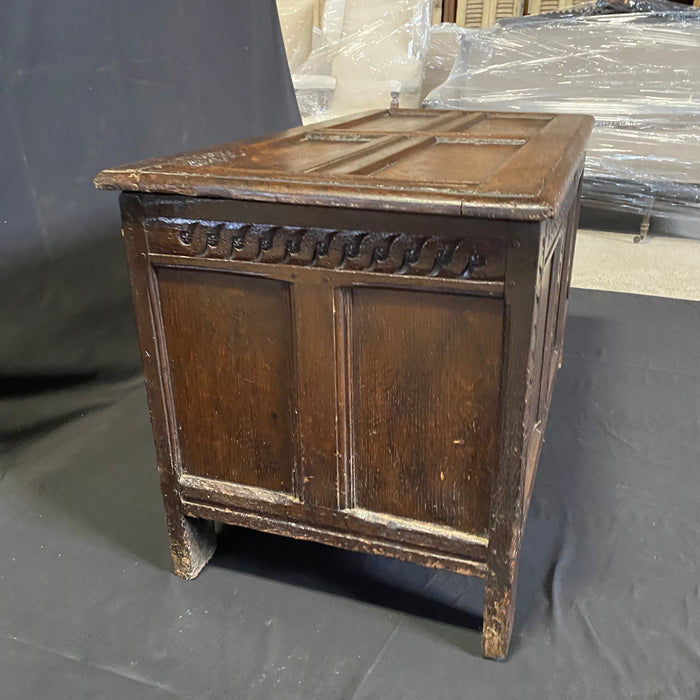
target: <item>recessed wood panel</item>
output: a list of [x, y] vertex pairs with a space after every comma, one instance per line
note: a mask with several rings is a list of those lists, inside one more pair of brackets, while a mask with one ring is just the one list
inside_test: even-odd
[[552, 276], [552, 258], [550, 258], [542, 272], [537, 294], [538, 305], [534, 331], [535, 337], [535, 345], [532, 384], [532, 405], [534, 409], [529, 415], [528, 433], [541, 417], [540, 404], [541, 385], [545, 383], [549, 370], [549, 362], [550, 356], [545, 354], [546, 344], [547, 312], [550, 301], [550, 292]]
[[[357, 150], [359, 145], [370, 143], [377, 138], [370, 135], [351, 138], [317, 138], [309, 135], [282, 144], [280, 148], [273, 150], [261, 148], [257, 146], [249, 148], [249, 164], [258, 169], [266, 169], [291, 173], [303, 172], [342, 157], [354, 154]], [[226, 165], [212, 167], [212, 172], [221, 175], [226, 175]]]
[[477, 535], [486, 535], [488, 528], [490, 477], [496, 462], [503, 305], [497, 300], [457, 295], [386, 289], [358, 288], [352, 292], [351, 326], [353, 439], [354, 443], [353, 481], [355, 507], [451, 527]]
[[217, 272], [164, 268], [157, 271], [159, 293], [180, 456], [183, 472], [279, 491], [292, 492], [294, 456], [290, 394], [292, 385], [291, 346], [291, 312], [287, 285], [283, 282]]
[[442, 141], [438, 139], [410, 153], [394, 164], [372, 174], [387, 180], [402, 180], [410, 182], [419, 172], [421, 178], [426, 178], [433, 182], [448, 183], [479, 184], [487, 180], [490, 175], [501, 167], [519, 148], [521, 144], [481, 144], [456, 141]]
[[543, 363], [543, 368], [538, 406], [538, 419], [545, 419], [547, 412], [555, 373], [558, 363], [558, 358], [554, 358], [556, 330], [559, 308], [559, 292], [561, 285], [561, 264], [562, 242], [560, 239], [551, 255], [545, 331]]
[[350, 128], [354, 131], [361, 132], [396, 132], [407, 133], [415, 131], [429, 130], [435, 122], [444, 118], [445, 113], [428, 110], [416, 111], [408, 110], [403, 112], [397, 110], [393, 111], [381, 111], [369, 117], [364, 117], [357, 120], [350, 118], [349, 123], [343, 123], [331, 128], [342, 129]]
[[503, 138], [527, 138], [537, 133], [550, 121], [552, 117], [528, 117], [500, 115], [501, 116], [490, 116], [460, 131], [467, 132], [471, 136], [477, 136]]

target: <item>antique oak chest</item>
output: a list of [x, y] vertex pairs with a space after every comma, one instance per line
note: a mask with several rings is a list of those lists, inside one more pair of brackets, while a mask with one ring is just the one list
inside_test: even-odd
[[479, 113], [396, 109], [295, 129], [268, 137], [105, 170], [95, 180], [99, 188], [121, 190], [123, 226], [174, 569], [180, 577], [194, 578], [215, 550], [214, 520], [389, 556], [485, 578], [483, 653], [489, 657], [504, 657], [511, 637], [519, 550], [556, 369], [560, 364], [584, 150], [593, 119], [569, 115]]

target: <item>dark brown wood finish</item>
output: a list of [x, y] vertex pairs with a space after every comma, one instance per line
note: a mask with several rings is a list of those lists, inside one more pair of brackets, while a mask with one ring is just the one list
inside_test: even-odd
[[303, 503], [310, 507], [339, 508], [339, 471], [342, 467], [339, 445], [337, 406], [337, 378], [334, 360], [336, 353], [335, 299], [330, 280], [322, 278], [320, 287], [315, 285], [293, 284], [293, 315], [295, 327], [294, 351], [297, 381], [295, 394], [298, 425], [300, 496]]
[[272, 137], [103, 171], [96, 181], [100, 187], [121, 189], [124, 230], [158, 462], [175, 572], [186, 579], [195, 576], [214, 550], [213, 521], [236, 524], [485, 577], [484, 655], [502, 658], [511, 636], [519, 551], [556, 369], [560, 362], [584, 148], [591, 118], [534, 114], [498, 114], [419, 110], [388, 110], [293, 130]]
[[293, 413], [288, 389], [292, 380], [292, 361], [288, 354], [292, 341], [289, 288], [285, 282], [248, 276], [232, 276], [222, 272], [158, 268], [156, 275], [164, 342], [172, 393], [180, 466], [183, 473], [214, 478], [289, 493], [294, 493]]
[[537, 324], [533, 324], [537, 312], [536, 299], [541, 289], [537, 283], [538, 238], [522, 226], [523, 230], [511, 229], [509, 254], [507, 259], [504, 328], [504, 363], [501, 389], [499, 451], [491, 490], [490, 521], [482, 642], [484, 656], [498, 658], [505, 657], [512, 630], [517, 576], [517, 561], [524, 524], [524, 489], [528, 416], [533, 410], [533, 397], [535, 393], [535, 348], [538, 334]]
[[355, 505], [363, 509], [451, 527], [485, 537], [488, 530], [490, 471], [497, 452], [498, 407], [502, 334], [502, 306], [499, 300], [477, 298], [467, 295], [430, 293], [423, 291], [362, 288], [353, 290], [352, 308], [353, 348], [351, 362], [355, 412], [353, 485]]
[[164, 354], [162, 324], [157, 312], [158, 306], [155, 273], [147, 257], [141, 196], [121, 194], [120, 201], [122, 217], [122, 232], [124, 237], [141, 354], [156, 452], [157, 461], [174, 573], [182, 578], [188, 579], [195, 578], [214, 553], [216, 541], [213, 521], [187, 516], [179, 492], [180, 461], [176, 445], [175, 430], [168, 407], [171, 403], [171, 384], [167, 368], [167, 358]]
[[[539, 220], [557, 216], [592, 125], [592, 118], [573, 115], [466, 113], [436, 110], [389, 110], [307, 127], [300, 127], [263, 140], [226, 144], [210, 149], [103, 170], [95, 181], [99, 188], [338, 207], [357, 207], [362, 209], [437, 213], [518, 220]], [[368, 162], [364, 147], [384, 137], [383, 148], [374, 149]]]

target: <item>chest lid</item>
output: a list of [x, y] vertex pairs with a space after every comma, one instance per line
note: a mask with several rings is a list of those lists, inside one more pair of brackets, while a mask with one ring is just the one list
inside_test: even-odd
[[580, 164], [594, 120], [589, 116], [567, 115], [393, 109], [372, 112], [290, 130], [259, 139], [236, 142], [163, 158], [151, 159], [102, 171], [95, 180], [97, 188], [326, 206], [459, 215], [522, 220], [534, 220], [555, 217]]

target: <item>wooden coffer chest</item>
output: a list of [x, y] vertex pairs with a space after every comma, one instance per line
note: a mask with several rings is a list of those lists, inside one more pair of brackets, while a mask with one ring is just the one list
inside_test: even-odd
[[506, 655], [512, 627], [518, 554], [556, 369], [560, 362], [584, 150], [593, 119], [569, 115], [479, 113], [396, 109], [290, 130], [262, 140], [243, 142], [102, 171], [96, 186], [122, 190], [123, 227], [174, 568], [180, 577], [194, 578], [215, 550], [214, 520], [389, 556], [485, 578], [483, 652], [491, 658]]

